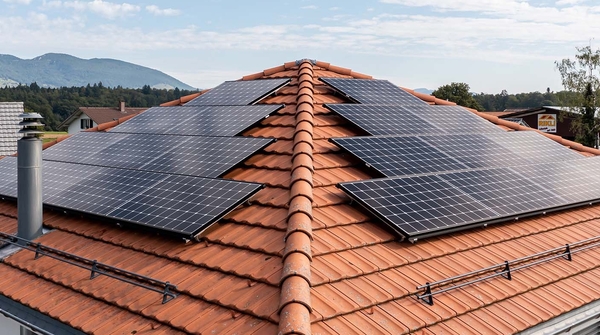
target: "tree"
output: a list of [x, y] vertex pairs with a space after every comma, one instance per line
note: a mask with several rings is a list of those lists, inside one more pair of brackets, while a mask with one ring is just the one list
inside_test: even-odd
[[435, 97], [446, 100], [454, 102], [462, 106], [472, 108], [478, 110], [483, 110], [482, 106], [478, 103], [470, 92], [469, 93], [470, 88], [468, 84], [464, 83], [457, 83], [453, 82], [450, 84], [441, 86], [432, 93]]
[[582, 48], [577, 48], [578, 55], [575, 55], [575, 60], [564, 59], [560, 62], [556, 61], [555, 64], [561, 75], [562, 83], [566, 90], [572, 92], [564, 102], [571, 112], [575, 117], [572, 127], [576, 135], [575, 141], [587, 146], [596, 146], [596, 139], [600, 125], [595, 115], [600, 106], [600, 102], [598, 96], [600, 89], [600, 77], [593, 72], [600, 70], [600, 49], [593, 51], [590, 45]]

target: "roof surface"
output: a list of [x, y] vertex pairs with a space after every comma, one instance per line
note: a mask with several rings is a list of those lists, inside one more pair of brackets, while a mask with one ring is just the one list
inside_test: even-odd
[[17, 150], [17, 140], [22, 137], [18, 132], [21, 127], [18, 123], [22, 120], [18, 116], [24, 112], [23, 102], [0, 102], [0, 157], [14, 154]]
[[133, 107], [125, 107], [123, 112], [120, 108], [106, 107], [80, 107], [77, 111], [73, 112], [70, 116], [61, 123], [60, 127], [68, 125], [81, 115], [85, 114], [97, 124], [105, 123], [130, 115], [136, 115], [148, 109], [145, 107], [141, 108]]
[[[188, 243], [139, 231], [127, 230], [100, 221], [49, 211], [44, 212], [44, 224], [54, 230], [36, 240], [52, 247], [175, 284], [180, 295], [166, 304], [161, 304], [161, 294], [103, 276], [90, 280], [90, 272], [46, 257], [34, 259], [34, 252], [24, 250], [5, 258], [0, 265], [0, 294], [85, 332], [97, 334], [176, 334], [181, 332], [210, 334], [399, 334], [411, 332], [426, 334], [483, 334], [514, 333], [534, 326], [600, 298], [599, 265], [600, 249], [592, 248], [574, 254], [571, 262], [560, 258], [515, 272], [510, 281], [500, 276], [436, 295], [433, 307], [416, 299], [417, 286], [501, 263], [600, 235], [600, 205], [588, 206], [423, 240], [416, 243], [398, 242], [396, 236], [334, 186], [339, 182], [374, 178], [357, 160], [330, 142], [328, 138], [362, 135], [361, 131], [325, 108], [322, 104], [347, 102], [320, 81], [318, 77], [371, 78], [359, 73], [322, 62], [289, 63], [247, 76], [243, 80], [290, 77], [293, 82], [261, 103], [287, 105], [242, 135], [279, 139], [227, 174], [225, 178], [264, 183], [265, 187], [246, 204], [223, 219], [199, 242]], [[0, 200], [0, 232], [16, 232], [16, 204]], [[493, 116], [476, 113], [508, 131], [534, 130]], [[600, 152], [551, 135], [546, 136], [589, 156]], [[431, 104], [450, 104], [434, 97], [408, 91]], [[111, 129], [123, 119], [99, 126], [97, 130]], [[180, 104], [186, 97], [169, 105]]]

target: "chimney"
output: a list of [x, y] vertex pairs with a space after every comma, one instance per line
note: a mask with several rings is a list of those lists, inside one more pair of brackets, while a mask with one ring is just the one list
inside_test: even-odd
[[120, 112], [124, 113], [125, 111], [125, 101], [120, 101]]
[[37, 113], [25, 113], [18, 116], [24, 120], [18, 124], [24, 127], [18, 132], [24, 135], [18, 142], [17, 160], [18, 172], [18, 182], [17, 186], [18, 190], [18, 223], [17, 236], [28, 240], [32, 240], [42, 235], [42, 195], [43, 191], [42, 184], [42, 142], [40, 138], [42, 132], [40, 128], [44, 126], [40, 121], [43, 117]]

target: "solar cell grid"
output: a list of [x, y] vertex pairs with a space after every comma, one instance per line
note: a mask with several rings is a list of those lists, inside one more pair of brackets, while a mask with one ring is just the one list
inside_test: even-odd
[[408, 178], [388, 178], [346, 183], [340, 183], [339, 186], [353, 198], [362, 203], [393, 228], [405, 235], [411, 236], [490, 219], [497, 217], [496, 213], [462, 191], [436, 176], [416, 176]]
[[64, 141], [58, 146], [54, 146], [43, 152], [43, 159], [48, 160], [132, 169], [207, 177], [218, 177], [253, 153], [271, 143], [274, 139], [235, 137], [214, 137], [138, 134], [90, 132], [78, 134]]
[[386, 80], [362, 79], [325, 78], [319, 79], [361, 104], [377, 104], [400, 105], [427, 105], [427, 103]]
[[187, 106], [217, 106], [249, 105], [254, 103], [270, 94], [276, 90], [289, 83], [290, 79], [285, 78], [283, 79], [271, 79], [244, 81], [227, 81], [194, 99], [185, 104]]
[[422, 174], [445, 171], [468, 169], [467, 166], [441, 152], [436, 148], [417, 137], [404, 137], [380, 136], [378, 137], [363, 137], [341, 138], [332, 139], [333, 142], [355, 155], [366, 163], [374, 168], [387, 177], [415, 174]]
[[426, 121], [412, 113], [398, 106], [365, 105], [349, 104], [328, 104], [325, 106], [343, 117], [372, 135], [405, 135], [436, 134], [443, 133], [443, 130]]
[[541, 185], [545, 188], [550, 190], [555, 194], [565, 199], [570, 203], [575, 203], [584, 202], [600, 198], [600, 178], [597, 174], [599, 166], [593, 167], [594, 164], [585, 163], [590, 159], [583, 159], [570, 162], [563, 162], [529, 165], [517, 166], [512, 168], [533, 183]]
[[546, 188], [535, 182], [529, 180], [520, 174], [508, 168], [499, 168], [486, 170], [457, 172], [440, 175], [440, 178], [455, 186], [467, 194], [502, 216], [514, 215], [556, 207], [567, 204], [566, 200], [550, 191]]
[[562, 161], [580, 159], [585, 157], [579, 154], [563, 145], [549, 139], [543, 135], [533, 131], [514, 131], [512, 132], [488, 133], [484, 135], [494, 141], [499, 145], [508, 149], [512, 152], [521, 157], [527, 158], [538, 163]]
[[421, 136], [422, 139], [445, 154], [459, 161], [470, 168], [489, 168], [519, 165], [533, 163], [526, 158], [517, 155], [481, 134], [465, 134], [461, 135]]
[[[220, 179], [204, 178], [157, 173], [50, 161], [44, 161], [43, 172], [44, 194], [44, 204], [111, 218], [125, 222], [138, 224], [189, 236], [195, 235], [226, 214], [259, 190], [263, 186], [259, 184]], [[16, 197], [16, 158], [0, 160], [0, 195]]]
[[426, 121], [441, 129], [443, 133], [457, 134], [464, 133], [495, 133], [504, 132], [500, 128], [488, 121], [459, 106], [435, 105], [412, 105], [410, 106], [401, 106], [401, 109], [414, 114]]
[[166, 107], [154, 107], [114, 128], [110, 132], [125, 133], [164, 134], [199, 136], [235, 136], [247, 128], [283, 107], [282, 105], [256, 105], [254, 106], [188, 106]]

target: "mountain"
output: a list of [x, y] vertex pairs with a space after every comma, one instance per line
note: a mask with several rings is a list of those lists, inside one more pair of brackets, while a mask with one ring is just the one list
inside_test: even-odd
[[425, 94], [430, 94], [435, 90], [431, 90], [426, 88], [418, 88], [413, 90], [416, 92], [417, 92]]
[[105, 86], [112, 87], [121, 86], [125, 88], [140, 88], [146, 85], [158, 88], [175, 88], [193, 90], [196, 89], [160, 71], [118, 60], [95, 58], [87, 60], [79, 58], [66, 54], [49, 53], [32, 59], [21, 59], [11, 55], [0, 55], [0, 87], [13, 86], [18, 83], [27, 84], [34, 82], [43, 87], [70, 87], [75, 86], [79, 87], [100, 82]]

